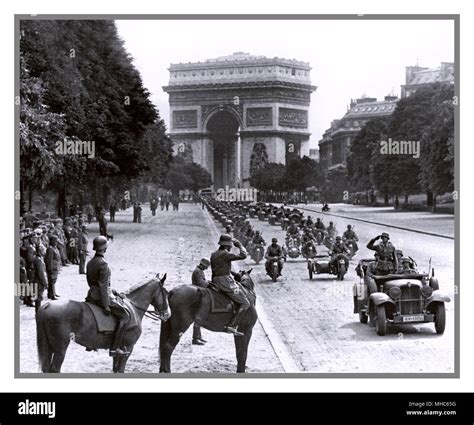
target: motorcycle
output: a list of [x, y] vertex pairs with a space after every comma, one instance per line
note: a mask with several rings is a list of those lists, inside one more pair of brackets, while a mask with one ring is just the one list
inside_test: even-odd
[[346, 262], [344, 254], [337, 254], [337, 260], [332, 264], [331, 265], [331, 273], [337, 276], [338, 280], [344, 280], [344, 277], [347, 271], [346, 266]]
[[277, 218], [275, 214], [274, 216], [273, 214], [269, 216], [269, 224], [271, 225], [275, 225], [276, 223]]
[[324, 237], [323, 243], [326, 248], [331, 249], [335, 241], [335, 239], [334, 235], [328, 234]]
[[313, 243], [309, 242], [306, 242], [302, 250], [303, 256], [307, 259], [311, 259], [315, 257], [316, 255], [316, 250]]
[[349, 258], [352, 259], [356, 253], [357, 252], [355, 246], [354, 241], [351, 239], [347, 239], [344, 241], [346, 246], [349, 250], [350, 251]]
[[298, 258], [301, 253], [300, 254], [299, 244], [300, 246], [298, 237], [294, 236], [293, 237], [289, 237], [286, 242], [287, 246], [287, 253], [290, 258]]
[[261, 243], [253, 246], [251, 253], [251, 257], [255, 262], [258, 266], [263, 257], [264, 257], [264, 247], [262, 243]]
[[273, 282], [276, 282], [279, 275], [279, 265], [278, 263], [280, 259], [280, 257], [271, 257], [270, 260], [270, 271], [266, 273], [271, 277]]
[[324, 234], [323, 230], [319, 229], [316, 229], [314, 232], [314, 233], [316, 240], [317, 244], [320, 245], [323, 243], [324, 238]]
[[325, 204], [322, 208], [322, 212], [326, 212], [330, 211], [330, 209], [328, 205], [329, 204]]

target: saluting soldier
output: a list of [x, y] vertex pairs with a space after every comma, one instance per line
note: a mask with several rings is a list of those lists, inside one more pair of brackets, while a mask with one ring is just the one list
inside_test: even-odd
[[[203, 258], [195, 269], [192, 274], [192, 285], [204, 288], [208, 287], [208, 282], [206, 279], [204, 271], [207, 270], [210, 265], [210, 260]], [[193, 330], [192, 344], [197, 345], [204, 345], [207, 341], [202, 338], [201, 331], [201, 327], [196, 323], [194, 323]]]
[[119, 319], [115, 331], [109, 354], [112, 356], [126, 356], [130, 354], [127, 350], [127, 348], [122, 346], [122, 342], [129, 319], [128, 313], [116, 297], [110, 287], [111, 271], [104, 257], [107, 247], [107, 238], [101, 235], [94, 238], [93, 243], [93, 248], [96, 252], [95, 256], [87, 263], [87, 281], [90, 288], [86, 297], [86, 301], [97, 305], [103, 307], [106, 315], [112, 314]]
[[[386, 275], [392, 273], [398, 269], [398, 260], [396, 254], [396, 250], [393, 244], [389, 240], [389, 234], [385, 232], [381, 233], [383, 234], [377, 236], [369, 241], [367, 248], [374, 251], [378, 254], [377, 269], [377, 275]], [[381, 238], [381, 242], [376, 245], [375, 246], [375, 242]]]
[[[219, 249], [211, 254], [212, 283], [216, 288], [237, 303], [239, 307], [228, 326], [225, 327], [226, 332], [239, 336], [244, 335], [238, 331], [238, 326], [243, 315], [250, 306], [250, 302], [240, 288], [240, 287], [234, 280], [231, 274], [231, 264], [233, 261], [242, 260], [247, 257], [247, 252], [238, 239], [232, 239], [229, 235], [223, 234], [218, 241]], [[239, 249], [239, 254], [234, 254], [230, 252], [233, 245]]]

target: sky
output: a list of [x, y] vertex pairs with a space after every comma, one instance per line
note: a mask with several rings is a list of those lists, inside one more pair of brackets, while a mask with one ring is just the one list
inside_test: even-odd
[[317, 148], [317, 143], [333, 119], [339, 119], [344, 115], [351, 98], [358, 98], [364, 95], [381, 99], [392, 92], [399, 96], [401, 84], [405, 83], [405, 67], [418, 64], [423, 67], [438, 68], [441, 62], [454, 62], [454, 25], [452, 21], [426, 20], [240, 20], [116, 20], [117, 28], [127, 50], [134, 59], [134, 64], [141, 74], [145, 86], [151, 93], [151, 98], [169, 129], [169, 113], [168, 96], [162, 89], [169, 81], [168, 66], [172, 63], [201, 61], [238, 52], [300, 60], [310, 64], [312, 85], [317, 86], [317, 90], [312, 94], [309, 115], [311, 137], [310, 148]]

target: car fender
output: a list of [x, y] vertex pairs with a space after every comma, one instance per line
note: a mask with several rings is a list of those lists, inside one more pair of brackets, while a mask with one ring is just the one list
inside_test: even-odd
[[451, 302], [450, 297], [445, 294], [444, 294], [438, 290], [437, 290], [432, 293], [432, 295], [428, 298], [427, 303], [427, 308], [429, 308], [432, 303], [439, 302]]
[[375, 292], [377, 293], [372, 293], [369, 298], [369, 303], [372, 305], [377, 306], [388, 303], [394, 305], [395, 305], [395, 302], [386, 294], [382, 292]]

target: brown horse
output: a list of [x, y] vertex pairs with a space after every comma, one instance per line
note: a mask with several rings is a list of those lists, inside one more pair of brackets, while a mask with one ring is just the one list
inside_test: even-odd
[[[171, 290], [168, 298], [171, 311], [171, 319], [161, 324], [160, 345], [160, 373], [171, 373], [171, 356], [181, 336], [193, 322], [211, 331], [218, 332], [225, 332], [224, 328], [228, 325], [233, 315], [232, 310], [225, 312], [213, 313], [211, 296], [221, 298], [221, 302], [230, 304], [230, 299], [222, 293], [215, 293], [210, 289], [187, 285], [181, 285]], [[256, 297], [254, 290], [254, 283], [251, 278], [249, 270], [234, 275], [240, 283], [247, 295], [251, 305], [242, 317], [238, 329], [245, 336], [234, 336], [237, 361], [237, 373], [245, 373], [248, 345], [252, 335], [253, 328], [258, 318], [255, 307]]]
[[[113, 334], [109, 333], [99, 333], [95, 319], [87, 305], [83, 302], [69, 300], [63, 302], [57, 301], [47, 302], [41, 306], [36, 316], [37, 328], [37, 343], [39, 362], [43, 373], [59, 373], [69, 344], [71, 340], [85, 347], [89, 350], [102, 349], [109, 349], [111, 345]], [[161, 279], [157, 276], [149, 281], [135, 285], [123, 294], [134, 310], [137, 326], [126, 329], [123, 339], [123, 343], [131, 354], [134, 346], [142, 333], [141, 322], [146, 312], [164, 321], [168, 320], [170, 313], [168, 301], [168, 292], [164, 287], [166, 273]], [[129, 356], [113, 357], [113, 372], [123, 373]], [[150, 304], [154, 307], [154, 311], [147, 311]]]

